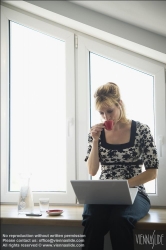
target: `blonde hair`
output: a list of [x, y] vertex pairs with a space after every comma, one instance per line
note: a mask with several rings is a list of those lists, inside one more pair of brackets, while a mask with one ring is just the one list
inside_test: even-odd
[[124, 105], [121, 99], [120, 90], [118, 86], [114, 83], [113, 82], [109, 82], [99, 87], [96, 91], [94, 95], [95, 101], [95, 106], [97, 110], [100, 110], [101, 107], [108, 107], [114, 104], [119, 107], [121, 112], [119, 121], [120, 120], [123, 123], [127, 123], [128, 121], [128, 119], [127, 119]]

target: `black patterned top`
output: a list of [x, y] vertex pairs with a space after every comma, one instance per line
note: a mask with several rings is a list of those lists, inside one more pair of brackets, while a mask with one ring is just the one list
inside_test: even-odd
[[[157, 156], [157, 152], [153, 137], [150, 130], [149, 126], [136, 121], [132, 120], [131, 127], [130, 141], [128, 143], [120, 144], [110, 144], [106, 142], [104, 129], [102, 130], [98, 145], [99, 151], [99, 160], [101, 164], [101, 173], [100, 178], [101, 180], [110, 179], [128, 179], [138, 175], [142, 172], [142, 165], [144, 164], [145, 169], [158, 169], [159, 163]], [[87, 160], [91, 151], [93, 139], [89, 132], [88, 139], [88, 146], [87, 155], [84, 161], [88, 161]], [[148, 197], [145, 190], [144, 185], [139, 185], [138, 190], [140, 192]]]

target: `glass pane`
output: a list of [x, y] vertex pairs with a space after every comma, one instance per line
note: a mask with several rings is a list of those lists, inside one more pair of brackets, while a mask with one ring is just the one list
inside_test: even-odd
[[[116, 62], [93, 53], [90, 53], [90, 81], [91, 103], [91, 126], [96, 123], [101, 122], [100, 117], [98, 113], [94, 107], [94, 99], [93, 97], [94, 93], [99, 86], [108, 82], [112, 82], [117, 83], [120, 88], [121, 92], [121, 96], [125, 106], [127, 117], [134, 120], [139, 121], [143, 123], [148, 124], [154, 137], [154, 93], [154, 77], [145, 73]], [[148, 193], [156, 193], [155, 184], [155, 179], [145, 184], [146, 189]], [[92, 179], [99, 179], [99, 174]], [[145, 170], [143, 167], [143, 171]]]
[[[32, 173], [32, 187], [33, 191], [66, 191], [66, 111], [65, 76], [65, 42], [28, 28], [10, 21], [10, 183], [9, 187], [10, 191], [17, 191], [19, 186], [19, 173], [26, 171]], [[60, 148], [63, 142], [63, 150]], [[58, 132], [63, 130], [63, 134]]]

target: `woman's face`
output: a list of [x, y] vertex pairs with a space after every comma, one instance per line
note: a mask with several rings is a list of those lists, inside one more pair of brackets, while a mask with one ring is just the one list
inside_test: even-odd
[[101, 107], [99, 111], [99, 112], [101, 116], [104, 121], [111, 120], [112, 120], [116, 123], [119, 120], [121, 112], [119, 106], [117, 106], [113, 104], [114, 105], [112, 105], [108, 107]]

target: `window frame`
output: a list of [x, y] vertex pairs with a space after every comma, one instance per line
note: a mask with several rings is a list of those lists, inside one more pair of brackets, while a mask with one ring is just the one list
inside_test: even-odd
[[67, 164], [66, 168], [67, 172], [67, 181], [66, 185], [67, 191], [66, 193], [54, 192], [33, 192], [33, 198], [35, 203], [38, 203], [38, 201], [41, 196], [45, 196], [49, 197], [51, 203], [72, 203], [70, 204], [76, 203], [75, 195], [71, 185], [70, 180], [74, 179], [76, 178], [75, 171], [75, 102], [75, 85], [74, 46], [74, 32], [64, 29], [60, 27], [54, 23], [45, 20], [41, 20], [36, 17], [33, 17], [5, 7], [1, 5], [1, 31], [2, 37], [1, 50], [2, 54], [1, 61], [2, 70], [1, 79], [1, 96], [2, 94], [1, 103], [1, 176], [4, 176], [1, 179], [1, 203], [16, 203], [18, 199], [19, 192], [9, 192], [8, 189], [9, 167], [9, 89], [10, 79], [9, 72], [10, 74], [9, 49], [9, 20], [16, 22], [29, 28], [33, 29], [61, 40], [65, 41], [66, 57], [66, 112], [67, 116], [66, 133], [67, 134], [70, 125], [70, 134], [66, 138], [67, 156], [66, 154], [67, 161], [66, 159]]
[[[67, 68], [67, 74], [71, 74], [67, 81], [71, 83], [67, 85], [67, 93], [74, 93], [72, 97], [68, 96], [72, 105], [67, 106], [69, 113], [67, 128], [69, 123], [71, 126], [71, 132], [72, 136], [68, 138], [68, 154], [72, 157], [71, 162], [72, 170], [68, 169], [69, 179], [90, 179], [84, 159], [87, 151], [87, 136], [89, 131], [90, 117], [90, 95], [88, 83], [89, 81], [89, 51], [108, 57], [109, 54], [111, 60], [117, 60], [117, 55], [122, 63], [126, 64], [126, 57], [128, 61], [128, 65], [133, 67], [134, 64], [144, 71], [143, 67], [145, 66], [147, 72], [153, 75], [162, 85], [165, 91], [160, 91], [160, 90], [155, 83], [155, 90], [157, 95], [161, 95], [162, 102], [157, 102], [157, 109], [162, 110], [157, 115], [156, 119], [162, 117], [162, 121], [159, 125], [159, 132], [156, 136], [158, 138], [161, 134], [163, 137], [162, 154], [166, 156], [166, 146], [165, 142], [166, 134], [165, 115], [162, 115], [166, 108], [165, 77], [165, 72], [166, 65], [138, 54], [87, 35], [63, 26], [64, 33], [64, 39], [68, 40], [71, 45], [68, 51], [70, 62]], [[56, 31], [62, 31], [62, 26], [56, 23], [43, 18], [38, 17], [20, 10], [16, 11], [1, 5], [1, 35], [2, 33], [1, 50], [2, 54], [1, 59], [1, 96], [1, 177], [1, 203], [16, 203], [18, 198], [18, 192], [12, 192], [10, 195], [7, 191], [8, 169], [8, 162], [9, 146], [7, 143], [9, 136], [8, 132], [9, 128], [7, 124], [9, 105], [7, 100], [9, 91], [8, 87], [9, 79], [9, 59], [8, 26], [8, 19], [19, 23], [21, 19], [21, 23], [26, 26], [33, 29], [34, 23], [45, 29], [45, 33], [51, 35], [56, 33]], [[165, 158], [159, 157], [160, 165], [157, 186], [158, 184], [159, 195], [150, 195], [152, 205], [161, 206], [165, 206], [166, 204], [164, 194], [164, 185], [166, 173], [166, 169], [164, 166]], [[76, 204], [76, 198], [70, 183], [68, 182], [69, 193], [64, 198], [63, 194], [60, 198], [54, 194], [50, 202], [53, 203], [67, 203]], [[34, 201], [38, 203], [38, 198], [44, 195], [44, 196], [49, 194], [43, 192], [39, 194], [34, 193], [35, 198]], [[74, 48], [74, 34], [78, 34], [78, 49]], [[162, 101], [165, 104], [163, 112]], [[157, 146], [159, 149], [159, 140], [157, 140]], [[146, 61], [141, 65], [142, 60]], [[149, 65], [153, 66], [153, 70], [149, 66]], [[50, 28], [48, 30], [48, 24]], [[134, 61], [136, 57], [138, 59]]]
[[[102, 56], [118, 62], [130, 67], [135, 68], [148, 74], [152, 75], [154, 78], [154, 98], [155, 102], [154, 106], [155, 112], [155, 142], [158, 150], [159, 162], [159, 167], [158, 176], [156, 181], [157, 193], [155, 194], [149, 194], [150, 199], [153, 206], [165, 206], [166, 204], [164, 189], [164, 176], [166, 176], [166, 169], [164, 166], [164, 162], [166, 162], [166, 147], [165, 142], [166, 130], [166, 121], [165, 116], [166, 112], [165, 75], [165, 65], [157, 61], [150, 59], [138, 54], [124, 49], [119, 47], [94, 38], [90, 38], [85, 35], [79, 34], [78, 39], [78, 78], [77, 97], [80, 101], [76, 114], [78, 126], [82, 133], [77, 132], [77, 136], [82, 145], [77, 154], [78, 158], [78, 162], [80, 162], [79, 169], [79, 174], [78, 179], [82, 179], [82, 177], [88, 179], [92, 178], [88, 175], [86, 165], [80, 160], [85, 158], [87, 147], [87, 142], [90, 125], [90, 90], [88, 85], [89, 81], [89, 52], [92, 52]], [[162, 157], [160, 157], [160, 136], [162, 136]], [[86, 119], [82, 118], [86, 117]]]

